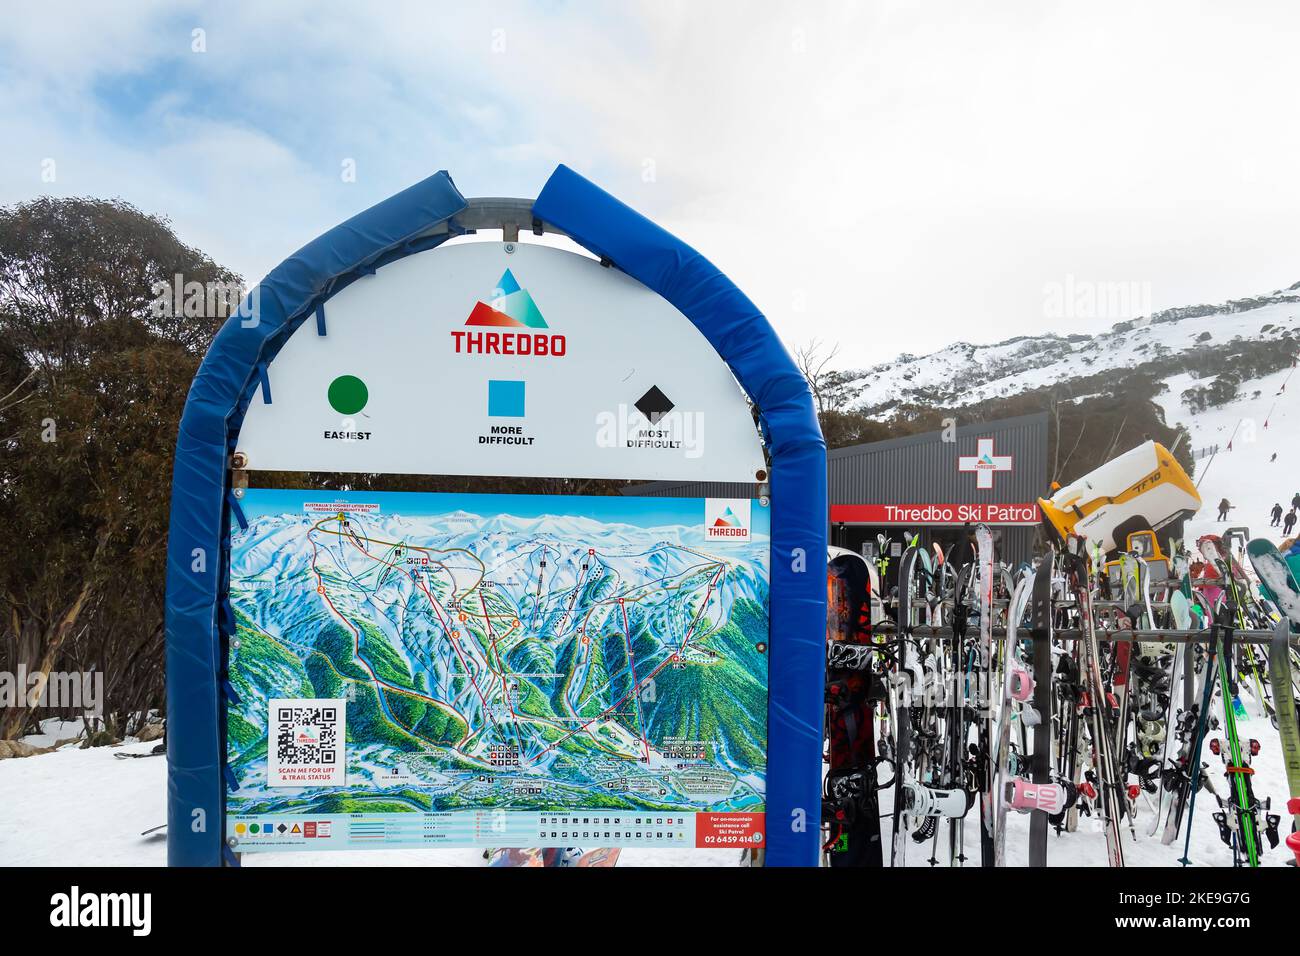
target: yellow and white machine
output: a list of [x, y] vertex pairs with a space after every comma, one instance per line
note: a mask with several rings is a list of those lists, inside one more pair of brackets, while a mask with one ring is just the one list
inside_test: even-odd
[[1050, 498], [1038, 499], [1045, 523], [1064, 541], [1070, 533], [1086, 536], [1089, 544], [1109, 554], [1125, 547], [1131, 534], [1142, 531], [1156, 531], [1180, 517], [1191, 517], [1200, 509], [1201, 500], [1193, 483], [1170, 451], [1154, 441], [1147, 441], [1057, 491]]
[[[1155, 531], [1151, 530], [1129, 532], [1125, 549], [1126, 553], [1142, 558], [1147, 564], [1147, 571], [1153, 590], [1158, 590], [1164, 587], [1172, 575], [1172, 561], [1160, 548]], [[1118, 593], [1123, 592], [1124, 561], [1116, 559], [1105, 562], [1104, 568], [1112, 588]]]

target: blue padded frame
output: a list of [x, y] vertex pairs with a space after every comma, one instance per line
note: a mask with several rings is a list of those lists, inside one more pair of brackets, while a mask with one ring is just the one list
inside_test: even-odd
[[552, 175], [534, 204], [534, 216], [565, 231], [577, 242], [659, 294], [692, 321], [726, 363], [758, 409], [771, 457], [771, 582], [767, 796], [767, 866], [816, 866], [819, 861], [826, 613], [827, 483], [826, 450], [810, 388], [765, 316], [718, 268], [701, 254], [562, 164]]
[[[239, 316], [228, 319], [215, 338], [193, 382], [181, 420], [174, 465], [166, 590], [166, 650], [168, 729], [168, 863], [174, 866], [217, 866], [230, 857], [224, 847], [224, 696], [233, 693], [225, 674], [224, 641], [234, 624], [227, 605], [229, 462], [245, 412], [278, 350], [302, 322], [314, 316], [322, 335], [327, 328], [322, 306], [331, 295], [394, 260], [438, 245], [452, 234], [427, 235], [467, 206], [448, 174], [442, 171], [342, 223], [298, 251], [269, 274], [254, 293], [256, 323]], [[768, 865], [816, 865], [818, 859], [825, 610], [826, 487], [825, 450], [809, 389], [766, 319], [713, 265], [689, 247], [564, 166], [554, 171], [533, 211], [671, 302], [695, 324], [727, 363], [759, 409], [772, 455], [772, 615], [768, 787]]]

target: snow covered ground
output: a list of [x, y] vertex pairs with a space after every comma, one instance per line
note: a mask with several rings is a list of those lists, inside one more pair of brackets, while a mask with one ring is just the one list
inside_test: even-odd
[[[148, 754], [154, 743], [129, 743], [117, 748], [78, 749], [74, 744], [49, 754], [0, 762], [0, 866], [162, 866], [166, 859], [166, 832], [141, 835], [166, 820], [166, 759], [117, 759], [119, 753]], [[484, 866], [481, 852], [472, 848], [432, 851], [403, 850], [342, 852], [247, 854], [242, 860], [246, 866]], [[1256, 737], [1264, 745], [1254, 764], [1256, 794], [1272, 797], [1276, 808], [1285, 804], [1286, 782], [1277, 745], [1277, 733], [1248, 694], [1242, 696], [1249, 716], [1238, 724], [1242, 738]], [[1049, 866], [1104, 866], [1108, 863], [1105, 836], [1095, 821], [1082, 816], [1076, 832], [1049, 836]], [[1182, 838], [1169, 847], [1147, 834], [1154, 816], [1145, 796], [1139, 803], [1135, 836], [1126, 829], [1124, 839], [1127, 866], [1177, 866], [1182, 853]], [[662, 850], [624, 849], [619, 866], [737, 866], [740, 854], [732, 850]], [[1190, 859], [1198, 866], [1231, 866], [1231, 857], [1212, 820], [1213, 798], [1202, 792], [1195, 814]], [[1008, 866], [1027, 866], [1029, 815], [1009, 816], [1007, 847]], [[968, 865], [979, 866], [978, 814], [973, 810], [964, 829]], [[44, 735], [26, 738], [29, 743], [44, 745], [72, 736], [76, 725], [46, 726]], [[908, 847], [908, 865], [927, 867], [931, 844]], [[881, 793], [885, 847], [889, 845], [891, 793]], [[1263, 853], [1262, 865], [1283, 866], [1289, 854], [1282, 848]], [[945, 857], [947, 836], [943, 828], [938, 849], [940, 860]], [[1221, 771], [1214, 771], [1216, 787], [1226, 793]]]
[[[1280, 833], [1283, 839], [1290, 829], [1290, 817], [1286, 814], [1287, 784], [1277, 732], [1246, 688], [1241, 695], [1248, 717], [1237, 719], [1240, 740], [1259, 739], [1262, 751], [1252, 762], [1254, 792], [1259, 799], [1272, 797], [1273, 812], [1281, 814]], [[1126, 867], [1178, 867], [1183, 851], [1185, 830], [1171, 846], [1161, 843], [1162, 822], [1154, 836], [1148, 835], [1155, 818], [1154, 798], [1139, 797], [1133, 828], [1124, 828], [1122, 841]], [[1108, 865], [1106, 834], [1095, 817], [1080, 816], [1077, 831], [1057, 835], [1049, 828], [1048, 865], [1056, 867], [1104, 867]], [[1214, 797], [1203, 789], [1196, 800], [1189, 856], [1192, 866], [1232, 867], [1232, 851], [1222, 842], [1211, 814], [1218, 809]], [[1030, 814], [1009, 813], [1006, 850], [1008, 867], [1027, 867]], [[963, 843], [969, 866], [979, 867], [980, 845], [978, 807], [966, 817]], [[1212, 785], [1227, 798], [1229, 792], [1221, 763], [1207, 748], [1203, 752]], [[908, 841], [907, 864], [913, 867], [928, 866], [934, 842], [919, 844]], [[1263, 849], [1260, 866], [1284, 866], [1293, 856], [1281, 841], [1276, 849]], [[882, 792], [882, 830], [887, 857], [890, 845], [892, 793]], [[947, 858], [947, 828], [941, 825], [936, 855], [942, 864]], [[1221, 714], [1222, 703], [1216, 698], [1211, 713]], [[1167, 810], [1170, 798], [1166, 794], [1163, 807]], [[1181, 700], [1181, 687], [1174, 696]]]
[[[53, 753], [0, 761], [0, 866], [163, 866], [166, 862], [165, 830], [145, 836], [141, 833], [166, 821], [166, 758], [117, 759], [118, 753], [149, 754], [155, 742], [82, 750], [71, 744]], [[480, 849], [451, 849], [245, 854], [243, 864], [250, 866], [485, 866]], [[740, 863], [739, 850], [624, 849], [619, 866], [734, 866]], [[75, 735], [80, 725], [44, 723], [42, 735], [25, 738], [28, 743], [44, 747]]]

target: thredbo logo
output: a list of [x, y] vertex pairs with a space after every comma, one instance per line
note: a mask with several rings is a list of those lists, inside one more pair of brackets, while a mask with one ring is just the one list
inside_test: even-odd
[[750, 535], [752, 502], [748, 499], [722, 499], [708, 498], [705, 503], [705, 532], [707, 538], [716, 540], [749, 541]]
[[528, 290], [521, 287], [508, 268], [501, 277], [488, 302], [478, 301], [464, 324], [484, 331], [453, 330], [451, 334], [455, 353], [504, 355], [511, 356], [563, 357], [567, 351], [566, 336], [549, 333], [547, 324]]
[[51, 897], [50, 925], [57, 928], [100, 927], [128, 927], [134, 936], [148, 936], [151, 931], [151, 893], [82, 893], [75, 884], [68, 893], [57, 893]]

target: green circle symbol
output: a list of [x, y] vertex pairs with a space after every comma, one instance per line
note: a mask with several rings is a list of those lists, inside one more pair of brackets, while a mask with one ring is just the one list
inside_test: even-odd
[[361, 411], [368, 403], [368, 390], [366, 384], [354, 375], [342, 375], [333, 380], [328, 389], [328, 401], [335, 411], [344, 415], [352, 415]]

